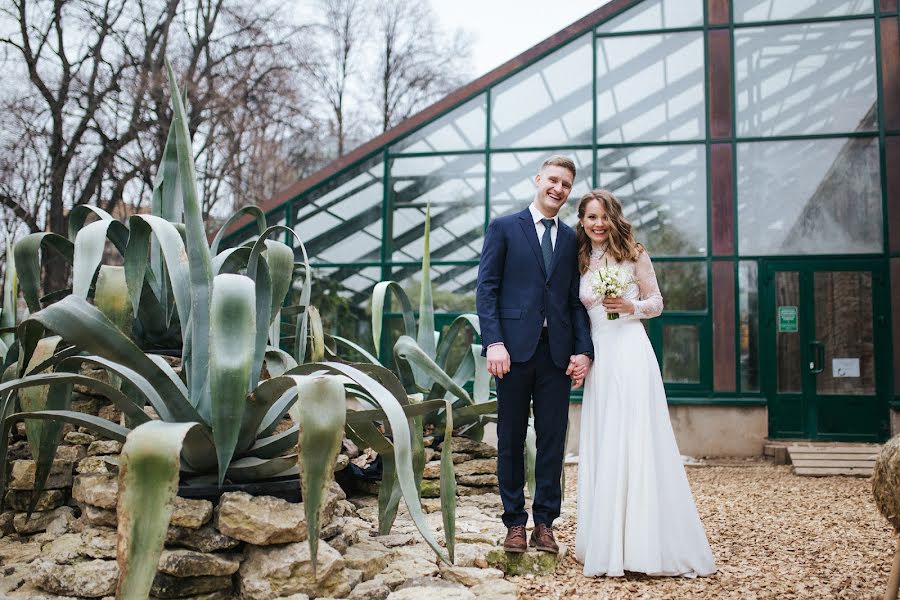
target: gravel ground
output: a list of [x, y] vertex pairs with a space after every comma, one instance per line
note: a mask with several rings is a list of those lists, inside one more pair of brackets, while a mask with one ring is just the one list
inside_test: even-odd
[[[570, 550], [554, 577], [515, 578], [521, 599], [686, 598], [882, 598], [895, 548], [895, 537], [887, 521], [880, 516], [872, 498], [870, 479], [843, 477], [812, 478], [793, 475], [790, 467], [756, 462], [732, 461], [714, 465], [688, 468], [688, 475], [719, 569], [716, 575], [698, 579], [651, 577], [627, 573], [625, 578], [586, 578]], [[574, 505], [578, 466], [567, 466], [566, 501], [557, 531], [559, 540], [573, 549], [575, 538]]]

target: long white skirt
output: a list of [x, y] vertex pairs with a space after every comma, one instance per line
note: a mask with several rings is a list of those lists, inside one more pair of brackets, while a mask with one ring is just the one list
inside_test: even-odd
[[663, 384], [656, 357], [640, 321], [622, 318], [608, 322], [601, 306], [590, 310], [595, 361], [586, 379], [581, 420], [577, 516], [576, 557], [583, 565], [586, 576], [622, 576], [626, 570], [654, 575], [703, 576], [716, 572], [715, 562], [693, 499], [670, 422]]

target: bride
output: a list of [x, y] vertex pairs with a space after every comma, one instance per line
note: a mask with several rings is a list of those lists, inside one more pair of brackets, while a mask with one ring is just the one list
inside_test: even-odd
[[[621, 203], [607, 190], [595, 190], [582, 197], [578, 209], [577, 239], [579, 268], [581, 273], [580, 298], [588, 310], [596, 360], [585, 381], [581, 426], [578, 478], [576, 557], [583, 564], [585, 576], [622, 576], [626, 570], [654, 575], [700, 576], [715, 573], [715, 563], [691, 493], [669, 419], [665, 392], [656, 357], [640, 320], [660, 315], [663, 303], [649, 255], [634, 239], [630, 223], [623, 217]], [[590, 280], [605, 265], [617, 265], [632, 273], [634, 281], [620, 298], [597, 297]], [[611, 321], [606, 314], [619, 313], [621, 318]]]

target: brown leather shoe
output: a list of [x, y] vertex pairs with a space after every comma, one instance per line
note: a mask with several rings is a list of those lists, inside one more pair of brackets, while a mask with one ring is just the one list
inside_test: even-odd
[[532, 533], [530, 541], [531, 547], [541, 551], [550, 552], [555, 554], [559, 554], [559, 548], [556, 542], [551, 528], [544, 524], [537, 524]]
[[503, 546], [505, 551], [511, 553], [525, 553], [527, 550], [526, 529], [524, 525], [516, 525], [508, 528], [508, 531]]

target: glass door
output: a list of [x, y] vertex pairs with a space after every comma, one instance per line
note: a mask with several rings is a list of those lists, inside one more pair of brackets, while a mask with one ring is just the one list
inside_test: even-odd
[[761, 283], [763, 342], [766, 376], [764, 385], [768, 399], [770, 437], [858, 441], [874, 441], [886, 439], [888, 431], [888, 407], [886, 399], [886, 341], [887, 288], [882, 264], [877, 261], [765, 261]]

